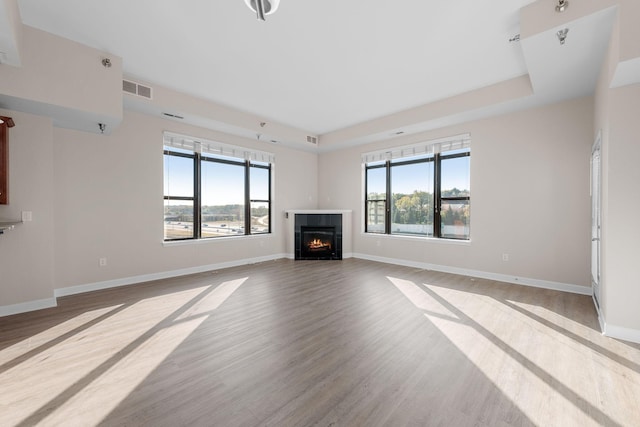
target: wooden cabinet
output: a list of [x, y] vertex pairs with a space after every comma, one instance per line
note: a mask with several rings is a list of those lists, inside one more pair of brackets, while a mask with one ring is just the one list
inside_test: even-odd
[[9, 194], [8, 196], [9, 188], [9, 152], [8, 139], [9, 135], [8, 128], [13, 126], [14, 124], [12, 119], [8, 117], [0, 116], [0, 195], [0, 205], [9, 203]]
[[8, 204], [8, 149], [7, 126], [5, 122], [0, 125], [0, 204]]

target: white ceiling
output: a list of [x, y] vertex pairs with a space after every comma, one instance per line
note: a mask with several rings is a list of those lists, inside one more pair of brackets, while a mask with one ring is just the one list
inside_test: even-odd
[[527, 74], [528, 70], [519, 44], [507, 41], [519, 31], [519, 10], [534, 0], [448, 1], [398, 0], [392, 2], [377, 0], [282, 0], [280, 8], [264, 22], [258, 21], [242, 0], [55, 0], [18, 0], [23, 23], [122, 57], [125, 74], [283, 123], [316, 134], [323, 134]]
[[[313, 151], [332, 150], [374, 141], [387, 140], [468, 121], [593, 94], [617, 12], [616, 3], [573, 2], [566, 13], [555, 13], [556, 0], [465, 0], [447, 1], [397, 0], [392, 3], [379, 0], [281, 0], [280, 8], [264, 22], [258, 21], [242, 0], [55, 0], [0, 0], [0, 22], [19, 22], [121, 57], [125, 77], [209, 100], [219, 115], [196, 111], [171, 111], [173, 107], [123, 96], [124, 108], [162, 117], [165, 110], [184, 117], [181, 122], [250, 138], [256, 138]], [[20, 67], [14, 27], [0, 25], [0, 61]], [[77, 119], [95, 131], [94, 121], [57, 111], [50, 112], [58, 125], [85, 130]], [[1, 106], [36, 113], [49, 105], [32, 105], [0, 94]], [[568, 27], [567, 42], [561, 46], [555, 32]], [[628, 65], [626, 75], [640, 68], [639, 62]], [[319, 136], [317, 145], [307, 143], [308, 135]], [[518, 41], [509, 41], [521, 32], [521, 17], [524, 36]], [[616, 73], [617, 81], [625, 82], [625, 73]]]

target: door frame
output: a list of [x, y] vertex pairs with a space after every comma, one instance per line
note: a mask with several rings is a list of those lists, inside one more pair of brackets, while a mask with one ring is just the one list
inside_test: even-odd
[[591, 271], [592, 295], [596, 309], [600, 315], [602, 298], [601, 269], [601, 254], [602, 206], [602, 146], [601, 129], [597, 135], [591, 150], [590, 163], [590, 187], [591, 209]]

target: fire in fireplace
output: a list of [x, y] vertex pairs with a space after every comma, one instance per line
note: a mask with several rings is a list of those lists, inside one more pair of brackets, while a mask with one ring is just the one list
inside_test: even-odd
[[342, 216], [339, 214], [295, 214], [295, 259], [300, 260], [342, 260]]
[[335, 227], [331, 226], [301, 226], [301, 233], [302, 242], [301, 249], [301, 257], [304, 259], [333, 259], [336, 255], [335, 251], [336, 243], [336, 234]]

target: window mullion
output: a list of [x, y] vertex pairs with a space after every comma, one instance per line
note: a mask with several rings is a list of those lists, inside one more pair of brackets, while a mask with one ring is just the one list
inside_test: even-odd
[[194, 158], [194, 211], [193, 228], [194, 226], [193, 236], [196, 240], [201, 238], [201, 202], [202, 198], [201, 191], [201, 156], [199, 152], [196, 152]]
[[272, 175], [272, 167], [270, 163], [268, 170], [269, 171], [268, 180], [268, 199], [269, 197], [268, 210], [269, 219], [268, 226], [268, 232], [271, 233], [272, 229]]
[[435, 153], [434, 158], [434, 208], [433, 233], [434, 237], [441, 237], [441, 158], [440, 153]]
[[244, 234], [246, 235], [250, 234], [251, 226], [251, 215], [250, 184], [250, 161], [246, 159], [245, 164], [245, 188], [244, 186], [245, 196], [244, 198], [245, 202], [245, 206], [244, 213], [245, 211], [244, 226]]
[[391, 163], [388, 159], [385, 164], [386, 172], [386, 192], [385, 215], [385, 234], [391, 234], [391, 205], [392, 201], [391, 188]]
[[369, 178], [368, 173], [369, 169], [367, 165], [365, 165], [364, 170], [364, 207], [363, 211], [364, 213], [364, 229], [365, 233], [369, 233]]

